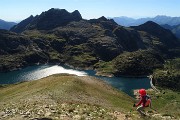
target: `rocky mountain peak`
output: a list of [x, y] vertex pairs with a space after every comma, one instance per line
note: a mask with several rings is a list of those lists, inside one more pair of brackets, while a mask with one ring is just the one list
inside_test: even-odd
[[160, 28], [162, 27], [158, 24], [152, 21], [148, 21], [143, 24], [139, 26], [142, 26], [140, 27], [146, 28], [153, 27]]
[[107, 21], [107, 18], [103, 16], [99, 18], [98, 19], [98, 20]]
[[23, 32], [25, 30], [30, 30], [34, 29], [43, 30], [49, 30], [53, 29], [57, 27], [64, 26], [73, 21], [78, 21], [82, 20], [82, 17], [78, 10], [73, 11], [75, 12], [70, 13], [66, 10], [65, 9], [61, 9], [51, 8], [50, 10], [43, 12], [35, 17], [31, 16], [18, 24], [18, 25], [12, 28], [11, 31], [16, 32]]
[[48, 10], [49, 11], [42, 12], [40, 16], [52, 16], [52, 14], [55, 18], [55, 16], [66, 15], [70, 14], [67, 10], [63, 9], [52, 8]]
[[78, 17], [76, 18], [81, 18], [82, 20], [82, 17], [79, 11], [78, 10], [74, 10], [76, 11], [72, 12], [72, 15]]

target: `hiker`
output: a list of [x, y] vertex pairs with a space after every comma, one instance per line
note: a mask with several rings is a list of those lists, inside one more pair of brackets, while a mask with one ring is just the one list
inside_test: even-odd
[[150, 97], [146, 94], [146, 90], [145, 89], [141, 89], [138, 91], [140, 95], [140, 101], [136, 104], [133, 105], [133, 107], [137, 107], [136, 111], [137, 110], [142, 116], [145, 116], [146, 115], [143, 110], [145, 109], [143, 108], [150, 106], [151, 105], [151, 101]]

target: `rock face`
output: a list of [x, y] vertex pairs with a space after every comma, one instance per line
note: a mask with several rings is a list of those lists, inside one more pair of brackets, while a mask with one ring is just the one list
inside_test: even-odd
[[25, 30], [37, 29], [40, 30], [47, 30], [55, 28], [60, 26], [64, 26], [68, 24], [69, 22], [76, 21], [80, 21], [82, 18], [80, 14], [77, 10], [71, 13], [70, 13], [64, 9], [55, 9], [53, 8], [45, 12], [41, 13], [41, 15], [34, 16], [36, 17], [31, 16], [25, 20], [19, 23], [19, 25], [15, 26], [12, 28], [11, 27], [11, 31], [16, 32], [21, 32]]

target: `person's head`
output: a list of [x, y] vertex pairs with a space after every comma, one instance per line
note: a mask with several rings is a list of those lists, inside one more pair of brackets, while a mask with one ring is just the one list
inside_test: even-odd
[[146, 90], [145, 89], [141, 89], [140, 88], [139, 93], [141, 96], [145, 96], [146, 94]]

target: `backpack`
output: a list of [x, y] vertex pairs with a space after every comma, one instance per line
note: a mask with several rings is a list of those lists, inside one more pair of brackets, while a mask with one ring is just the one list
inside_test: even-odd
[[151, 108], [151, 97], [148, 95], [144, 96], [146, 97], [146, 100], [145, 107], [149, 107], [150, 106]]

